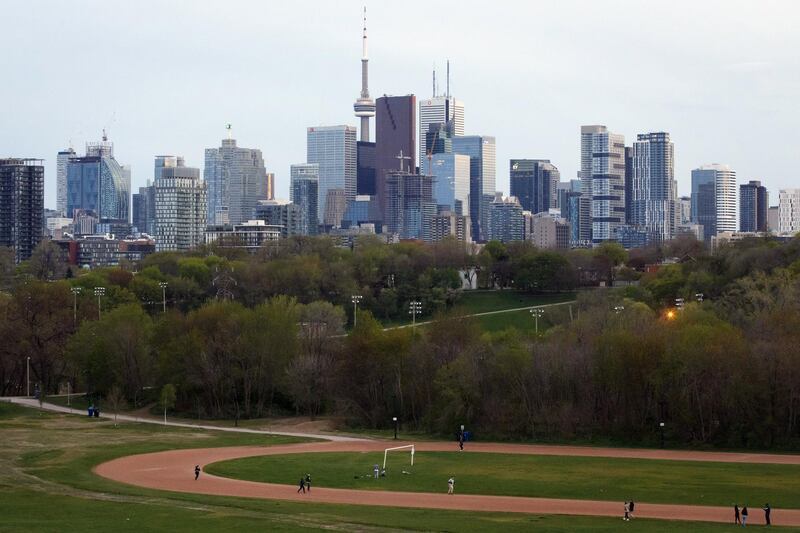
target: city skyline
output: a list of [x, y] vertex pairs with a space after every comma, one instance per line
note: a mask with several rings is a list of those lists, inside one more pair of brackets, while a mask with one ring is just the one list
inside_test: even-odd
[[[430, 76], [435, 63], [443, 80], [445, 60], [451, 60], [451, 91], [468, 106], [467, 133], [497, 136], [498, 190], [509, 192], [505, 161], [520, 157], [549, 159], [562, 170], [563, 179], [574, 178], [579, 167], [578, 131], [583, 124], [604, 124], [630, 139], [642, 131], [669, 131], [675, 144], [675, 171], [679, 196], [690, 192], [690, 169], [709, 162], [727, 163], [737, 169], [740, 182], [758, 178], [772, 191], [795, 186], [790, 170], [798, 163], [790, 128], [798, 117], [791, 98], [800, 81], [798, 61], [791, 53], [800, 39], [790, 31], [791, 12], [800, 11], [793, 3], [775, 1], [743, 6], [711, 1], [677, 6], [639, 6], [635, 1], [588, 5], [582, 2], [536, 6], [538, 20], [547, 22], [535, 36], [523, 31], [528, 8], [501, 6], [495, 11], [468, 2], [449, 12], [447, 25], [414, 16], [424, 4], [413, 4], [403, 13], [380, 4], [367, 4], [370, 41], [370, 96], [416, 94], [419, 99], [431, 97]], [[11, 4], [8, 11], [19, 22], [0, 37], [0, 44], [13, 51], [0, 59], [3, 69], [22, 74], [0, 88], [0, 99], [13, 103], [3, 117], [16, 127], [0, 131], [3, 156], [45, 158], [46, 207], [56, 207], [56, 154], [70, 144], [78, 151], [107, 127], [120, 159], [132, 166], [133, 190], [147, 183], [153, 154], [182, 153], [191, 161], [201, 161], [204, 147], [217, 145], [226, 123], [233, 123], [234, 139], [263, 151], [269, 171], [277, 174], [277, 197], [288, 197], [290, 163], [303, 160], [305, 127], [336, 124], [358, 125], [351, 106], [361, 74], [362, 1], [327, 3], [305, 2], [293, 7], [239, 2], [221, 14], [208, 3], [141, 4], [116, 6], [86, 0], [69, 6], [40, 2]], [[605, 37], [616, 54], [599, 60], [580, 55], [592, 46], [591, 26], [598, 15], [619, 30]], [[153, 64], [180, 64], [180, 80], [198, 79], [197, 88], [188, 91], [173, 71], [164, 70], [162, 83], [154, 83]], [[88, 36], [118, 20], [126, 21], [93, 45], [93, 61], [84, 61]], [[89, 88], [82, 80], [100, 64], [104, 70], [104, 91]], [[195, 30], [172, 39], [168, 30], [178, 17]], [[610, 77], [605, 70], [612, 61], [616, 72], [636, 72], [636, 78]], [[462, 37], [479, 28], [486, 39], [475, 45]], [[272, 80], [293, 78], [308, 81], [283, 88]], [[669, 38], [676, 25], [684, 28], [679, 42]], [[220, 70], [213, 81], [204, 76], [212, 67]], [[593, 79], [591, 92], [581, 86], [581, 80]], [[407, 27], [414, 27], [415, 39], [406, 39]], [[303, 25], [309, 31], [299, 34], [292, 29]]]

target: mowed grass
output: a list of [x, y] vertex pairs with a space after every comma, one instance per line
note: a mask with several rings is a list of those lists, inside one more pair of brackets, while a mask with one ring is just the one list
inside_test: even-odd
[[[620, 530], [621, 519], [504, 513], [490, 513], [298, 503], [163, 492], [120, 484], [95, 476], [91, 470], [95, 465], [115, 457], [164, 449], [292, 442], [296, 439], [169, 428], [144, 424], [122, 424], [116, 429], [110, 421], [75, 416], [47, 413], [0, 402], [0, 528], [0, 532], [98, 532], [185, 531], [189, 532], [246, 531], [438, 531], [449, 532], [482, 531], [614, 532]], [[682, 531], [714, 533], [732, 530], [727, 525], [638, 519], [625, 524], [625, 531], [655, 533]]]
[[471, 314], [534, 306], [571, 301], [576, 299], [576, 293], [572, 292], [539, 294], [534, 294], [510, 290], [494, 290], [492, 291], [464, 291], [458, 301], [456, 305]]
[[386, 477], [375, 480], [372, 476], [372, 465], [383, 463], [383, 453], [328, 453], [254, 457], [217, 463], [206, 467], [209, 472], [228, 477], [259, 481], [295, 484], [303, 473], [311, 473], [314, 486], [376, 490], [446, 492], [448, 478], [454, 475], [458, 493], [620, 501], [634, 500], [644, 502], [731, 506], [735, 503], [756, 507], [768, 502], [775, 507], [800, 508], [800, 466], [596, 458], [590, 457], [543, 456], [458, 452], [417, 452], [414, 467], [409, 466], [409, 452], [391, 454]]

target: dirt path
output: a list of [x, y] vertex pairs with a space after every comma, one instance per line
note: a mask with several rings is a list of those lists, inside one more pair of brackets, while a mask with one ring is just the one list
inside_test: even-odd
[[[472, 495], [378, 491], [339, 489], [316, 487], [308, 495], [297, 494], [296, 487], [223, 478], [203, 473], [198, 481], [193, 480], [194, 464], [205, 465], [220, 461], [253, 456], [317, 452], [346, 452], [383, 451], [387, 442], [356, 442], [323, 442], [261, 447], [234, 447], [169, 451], [124, 457], [98, 465], [94, 472], [104, 477], [123, 483], [155, 489], [204, 494], [307, 502], [480, 511], [605, 516], [621, 517], [623, 502]], [[800, 456], [784, 455], [592, 448], [557, 446], [537, 446], [472, 443], [467, 446], [465, 453], [475, 452], [616, 457], [631, 457], [651, 459], [765, 463], [800, 465]], [[725, 507], [636, 503], [636, 516], [646, 518], [717, 522], [731, 522], [733, 509]], [[800, 509], [773, 509], [772, 518], [775, 525], [800, 526]], [[418, 451], [446, 451], [454, 449], [454, 443], [416, 443]], [[752, 524], [763, 524], [763, 512], [754, 508], [748, 521]]]

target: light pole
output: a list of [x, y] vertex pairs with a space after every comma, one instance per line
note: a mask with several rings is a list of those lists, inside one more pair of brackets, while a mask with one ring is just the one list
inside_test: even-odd
[[695, 296], [698, 302], [702, 303], [704, 299], [704, 294], [702, 293], [696, 293]]
[[679, 310], [683, 310], [684, 304], [685, 302], [683, 298], [676, 298], [675, 301], [675, 307]]
[[26, 396], [30, 397], [30, 356], [28, 356], [27, 359], [27, 392]]
[[539, 318], [543, 316], [544, 312], [545, 311], [541, 308], [532, 308], [534, 309], [530, 309], [531, 316], [534, 318], [535, 322], [535, 331], [538, 336], [539, 331], [538, 326], [538, 322]]
[[94, 290], [94, 295], [97, 296], [98, 302], [98, 320], [100, 320], [101, 316], [101, 298], [105, 293], [105, 287], [95, 287]]
[[409, 312], [412, 316], [412, 329], [415, 328], [416, 320], [416, 315], [421, 312], [422, 306], [421, 302], [417, 301], [411, 301], [409, 304]]
[[73, 316], [74, 314], [74, 325], [77, 329], [77, 296], [81, 293], [82, 289], [81, 287], [73, 287], [70, 289], [73, 295], [74, 299]]
[[398, 419], [395, 415], [395, 417], [393, 417], [394, 427], [394, 440], [397, 440], [398, 426]]
[[162, 303], [163, 311], [165, 314], [166, 310], [166, 289], [169, 283], [165, 282], [159, 282], [159, 286], [162, 290]]
[[664, 428], [665, 424], [664, 422], [660, 422], [659, 424], [660, 430], [660, 436], [661, 444], [661, 448], [664, 448]]
[[353, 326], [355, 329], [357, 322], [357, 311], [358, 305], [363, 298], [363, 296], [361, 295], [352, 295], [351, 297], [351, 301], [354, 305]]

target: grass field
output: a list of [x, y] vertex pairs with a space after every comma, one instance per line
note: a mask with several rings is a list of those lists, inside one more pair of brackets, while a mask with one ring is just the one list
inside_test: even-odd
[[[112, 422], [75, 416], [45, 413], [0, 402], [0, 532], [60, 532], [65, 530], [86, 532], [129, 531], [302, 531], [496, 531], [613, 532], [620, 529], [620, 519], [602, 518], [504, 514], [293, 503], [161, 492], [114, 483], [94, 475], [91, 470], [95, 465], [115, 457], [166, 449], [289, 442], [296, 439], [197, 431], [138, 424], [125, 424], [115, 429]], [[676, 531], [716, 532], [731, 531], [728, 525], [656, 521], [639, 519], [625, 524], [626, 531], [661, 533]]]
[[[454, 452], [416, 452], [414, 468], [409, 466], [409, 452], [391, 454], [386, 477], [376, 480], [370, 477], [372, 465], [383, 463], [383, 453], [348, 453], [304, 454], [254, 457], [218, 463], [206, 468], [209, 472], [227, 477], [292, 484], [305, 472], [311, 472], [315, 486], [382, 490], [445, 492], [447, 478], [455, 476], [459, 493], [625, 501], [632, 499], [650, 502], [732, 506], [734, 502], [754, 506], [768, 502], [777, 507], [796, 507], [800, 501], [800, 466], [771, 465], [554, 456], [531, 456], [485, 453], [461, 453]], [[412, 471], [410, 475], [402, 475], [401, 470]]]

